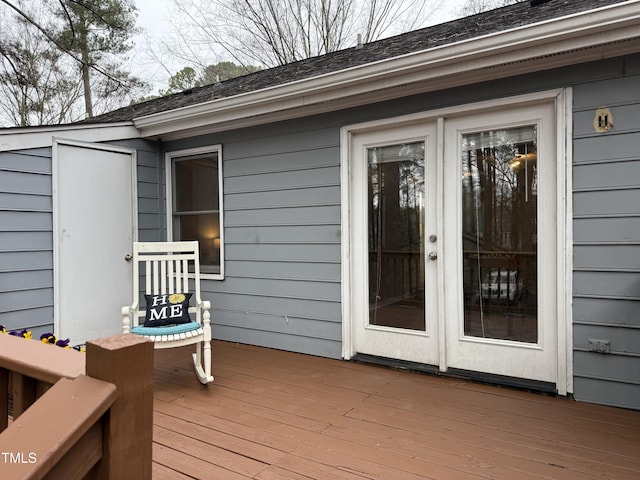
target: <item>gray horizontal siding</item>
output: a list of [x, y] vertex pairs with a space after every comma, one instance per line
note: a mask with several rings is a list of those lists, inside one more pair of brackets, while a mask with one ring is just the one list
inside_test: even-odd
[[[335, 224], [335, 216], [339, 215], [340, 209], [339, 205], [311, 205], [292, 207], [282, 207], [274, 208], [258, 207], [254, 210], [243, 210], [229, 211], [225, 206], [225, 227], [245, 227], [254, 225], [267, 226], [300, 226], [300, 218], [305, 218], [310, 225], [328, 225]], [[304, 196], [302, 189], [297, 191]], [[257, 209], [262, 213], [258, 216]]]
[[236, 260], [226, 260], [226, 267], [236, 275], [242, 277], [287, 279], [290, 280], [296, 279], [303, 280], [324, 280], [330, 282], [340, 282], [340, 269], [336, 267], [335, 263], [327, 262], [293, 261], [286, 262], [270, 260], [250, 260], [246, 259]]
[[638, 242], [637, 232], [640, 227], [640, 216], [634, 215], [617, 214], [615, 215], [602, 216], [596, 215], [589, 217], [579, 217], [574, 220], [574, 234], [577, 239], [578, 244], [613, 244], [617, 243], [624, 244], [632, 244]]
[[[212, 306], [216, 312], [222, 312], [223, 316], [216, 314], [215, 325], [223, 325], [229, 318], [229, 314], [233, 312], [238, 313], [250, 313], [255, 317], [279, 317], [283, 319], [288, 318], [306, 318], [316, 320], [324, 320], [329, 324], [336, 321], [336, 316], [340, 316], [340, 307], [339, 303], [322, 300], [299, 298], [291, 298], [285, 291], [276, 296], [264, 294], [259, 295], [246, 293], [241, 290], [234, 294], [217, 295], [218, 285], [210, 285], [209, 282], [204, 282], [207, 292], [212, 296], [213, 302]], [[259, 328], [259, 325], [243, 324], [248, 328]], [[333, 333], [329, 337], [340, 337], [335, 335], [335, 327], [331, 327]], [[236, 281], [236, 284], [241, 285], [241, 281]]]
[[[319, 225], [313, 225], [303, 226], [290, 226], [287, 232], [287, 240], [292, 243], [301, 244], [326, 243], [340, 243], [340, 231], [336, 229], [334, 225], [327, 225], [323, 224]], [[230, 229], [227, 234], [226, 241], [238, 244], [247, 243], [262, 243], [266, 244], [282, 242], [281, 229], [279, 226], [263, 225], [258, 229], [254, 225], [244, 227], [240, 226]]]
[[[0, 234], [0, 252], [29, 252], [29, 256], [36, 258], [37, 252], [52, 252], [52, 239], [51, 230], [43, 230], [29, 231], [21, 230], [2, 230]], [[0, 270], [5, 270], [9, 268], [9, 261], [5, 256], [1, 256], [6, 259], [6, 263], [0, 263]], [[53, 258], [50, 254], [48, 258]], [[14, 266], [10, 268], [15, 268], [15, 264]]]
[[574, 218], [583, 218], [587, 219], [608, 216], [620, 216], [633, 217], [638, 216], [638, 210], [637, 205], [640, 204], [640, 190], [636, 186], [632, 186], [628, 189], [579, 191], [574, 192], [574, 199], [576, 203], [574, 211]]
[[[634, 328], [639, 326], [638, 313], [638, 301], [632, 298], [609, 298], [602, 296], [580, 296], [574, 295], [573, 315], [575, 325], [598, 325], [603, 324], [608, 325]], [[576, 337], [580, 335], [578, 326], [574, 329]]]
[[[600, 163], [574, 164], [574, 184], [577, 192], [581, 192], [611, 190], [618, 190], [632, 188], [637, 188], [637, 179], [640, 178], [640, 167], [637, 163], [636, 159], [633, 158], [626, 161], [616, 161], [612, 159]], [[614, 144], [621, 143], [632, 142], [636, 140], [624, 135], [617, 135], [615, 140], [611, 146], [614, 152]], [[580, 140], [576, 140], [576, 144], [580, 144]]]
[[[592, 130], [591, 135], [576, 136], [576, 140], [580, 140], [574, 143], [574, 168], [576, 172], [580, 172], [581, 167], [593, 164], [601, 164], [605, 165], [611, 162], [636, 161], [637, 156], [637, 150], [635, 147], [640, 141], [640, 132], [634, 132], [625, 133], [626, 142], [621, 143], [617, 143], [618, 134], [606, 134], [595, 137]], [[595, 114], [593, 110], [585, 121], [587, 122], [590, 116], [592, 121]], [[597, 187], [598, 184], [592, 185], [586, 184], [584, 188]]]
[[331, 282], [327, 280], [315, 280], [268, 278], [235, 277], [229, 276], [226, 281], [219, 284], [216, 289], [216, 293], [227, 294], [237, 294], [275, 298], [279, 298], [283, 292], [287, 292], [287, 298], [301, 300], [313, 300], [319, 302], [330, 302], [340, 295], [340, 286], [338, 282]]
[[224, 145], [226, 280], [214, 286], [220, 298], [215, 304], [219, 335], [241, 341], [338, 358], [341, 351], [340, 261], [340, 179], [338, 138], [336, 129], [318, 129], [264, 139], [260, 138]]
[[[296, 196], [289, 190], [305, 190], [297, 193], [304, 195], [306, 199], [306, 206], [327, 206], [327, 198], [333, 198], [335, 203], [339, 204], [340, 194], [340, 185], [332, 186], [320, 185], [309, 186], [303, 189], [299, 188], [294, 189], [290, 188], [273, 191], [251, 191], [228, 193], [225, 196], [225, 209], [234, 211], [249, 210], [257, 208], [264, 209], [299, 207], [299, 204], [295, 203]], [[335, 171], [329, 170], [329, 173], [333, 175]], [[227, 182], [232, 185], [234, 182]]]
[[[0, 291], [2, 292], [9, 293], [19, 291], [26, 291], [38, 289], [51, 288], [53, 287], [53, 277], [48, 270], [40, 270], [28, 270], [9, 272], [0, 272]], [[42, 274], [43, 271], [48, 272], [47, 274]]]
[[603, 244], [587, 244], [583, 242], [574, 246], [574, 263], [577, 265], [576, 270], [580, 269], [603, 270], [614, 270], [640, 269], [640, 242], [633, 244], [615, 244], [611, 245]]
[[640, 409], [640, 397], [638, 394], [638, 384], [623, 382], [605, 377], [594, 377], [579, 375], [574, 375], [574, 389], [579, 392], [582, 400], [600, 404], [626, 408]]
[[2, 320], [4, 325], [8, 326], [13, 325], [12, 328], [17, 329], [27, 328], [31, 330], [34, 338], [38, 338], [43, 333], [48, 332], [52, 332], [53, 305], [42, 306], [42, 307], [31, 305], [28, 309], [14, 310], [7, 310], [2, 312]]
[[137, 149], [137, 165], [138, 227], [138, 241], [164, 241], [166, 237], [166, 228], [164, 182], [164, 160], [159, 144], [151, 141], [135, 139], [137, 140], [125, 140], [113, 143], [122, 146]]
[[208, 144], [223, 143], [223, 151], [225, 230], [225, 281], [203, 281], [206, 297], [212, 300], [214, 311], [214, 334], [216, 338], [338, 358], [341, 354], [340, 217], [339, 127], [289, 125], [289, 130], [257, 129], [243, 131], [241, 136], [232, 132], [221, 138], [199, 138], [187, 143], [183, 141], [167, 146], [168, 151]]
[[[637, 237], [640, 216], [636, 207], [640, 174], [637, 147], [640, 142], [640, 131], [637, 127], [638, 77], [624, 75], [640, 74], [640, 55], [569, 67], [442, 92], [434, 92], [325, 115], [171, 142], [167, 151], [222, 143], [224, 157], [226, 274], [224, 282], [205, 282], [206, 295], [213, 301], [215, 334], [219, 338], [331, 356], [339, 356], [340, 322], [340, 225], [339, 128], [348, 124], [552, 88], [574, 85], [574, 229], [575, 295], [574, 302], [576, 357], [576, 396], [586, 400], [615, 404], [633, 384], [626, 375], [608, 374], [616, 382], [608, 402], [592, 394], [593, 379], [587, 380], [591, 362], [603, 357], [582, 351], [593, 335], [609, 335], [615, 356], [633, 351], [635, 343], [633, 334], [621, 345], [619, 333], [635, 328], [638, 304], [635, 298], [635, 279], [640, 242]], [[612, 107], [616, 129], [610, 134], [594, 134], [592, 125], [596, 107]], [[625, 370], [629, 364], [622, 362], [619, 367]]]
[[52, 217], [51, 148], [0, 152], [0, 323], [9, 329], [30, 328], [36, 335], [53, 328], [53, 282]]
[[[574, 241], [573, 309], [574, 317], [574, 394], [577, 399], [611, 405], [640, 409], [640, 272], [640, 155], [638, 148], [640, 141], [640, 78], [637, 74], [579, 85], [574, 88], [574, 161], [573, 165]], [[606, 133], [594, 133], [593, 122], [596, 108], [609, 107], [613, 116], [614, 129]], [[609, 340], [611, 353], [607, 354], [589, 352], [589, 339]], [[640, 65], [639, 57], [632, 57], [633, 61], [637, 72]]]
[[578, 351], [587, 352], [588, 350], [587, 346], [590, 339], [608, 339], [613, 347], [615, 356], [628, 356], [632, 358], [637, 355], [637, 346], [640, 342], [640, 325], [633, 325], [626, 328], [616, 322], [610, 325], [601, 324], [585, 323], [581, 324], [581, 328], [576, 330], [574, 338], [574, 342]]
[[617, 298], [628, 300], [640, 300], [640, 268], [632, 270], [600, 270], [586, 269], [582, 270], [576, 269], [574, 272], [574, 293], [576, 297], [583, 297], [592, 298], [596, 297]]
[[30, 211], [34, 212], [41, 211], [50, 212], [52, 208], [51, 201], [51, 196], [47, 194], [9, 193], [0, 193], [0, 203], [3, 209], [7, 209], [16, 212], [24, 211], [28, 212]]

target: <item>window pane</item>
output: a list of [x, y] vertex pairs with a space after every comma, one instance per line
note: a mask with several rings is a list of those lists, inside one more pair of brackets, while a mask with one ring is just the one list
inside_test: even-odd
[[374, 325], [425, 331], [425, 281], [424, 256], [425, 184], [424, 143], [420, 142], [368, 149], [369, 192], [368, 203], [369, 277], [369, 324]]
[[210, 211], [219, 209], [218, 200], [218, 170], [217, 153], [210, 156], [201, 158], [175, 161], [175, 208], [177, 212]]
[[462, 151], [463, 264], [465, 335], [470, 336], [536, 343], [538, 338], [537, 297], [537, 161], [537, 131], [535, 125], [463, 135]]
[[[174, 236], [179, 235], [176, 240], [186, 241], [199, 240], [200, 260], [203, 271], [219, 271], [220, 261], [220, 245], [219, 214], [213, 214], [175, 215], [176, 222]], [[216, 267], [213, 270], [204, 266]]]

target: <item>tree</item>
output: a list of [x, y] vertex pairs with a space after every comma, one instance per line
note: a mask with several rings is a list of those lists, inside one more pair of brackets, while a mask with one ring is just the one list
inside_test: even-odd
[[[116, 93], [124, 93], [141, 86], [141, 82], [124, 71], [120, 70], [117, 65], [133, 46], [128, 40], [135, 31], [136, 9], [131, 0], [59, 0], [59, 7], [55, 11], [56, 16], [61, 20], [63, 27], [55, 34], [56, 42], [65, 52], [72, 54], [78, 62], [84, 91], [86, 117], [92, 117], [94, 108], [92, 89], [97, 89], [102, 100]], [[92, 82], [92, 67], [100, 65], [102, 75], [98, 75], [100, 82]], [[118, 57], [118, 62], [114, 61], [114, 57]]]
[[[6, 119], [5, 123], [20, 126], [26, 126], [67, 122], [77, 119], [79, 114], [76, 104], [82, 93], [77, 81], [67, 75], [69, 62], [64, 58], [65, 54], [51, 44], [41, 31], [32, 28], [32, 24], [22, 17], [0, 16], [0, 72], [0, 119]], [[30, 13], [31, 18], [40, 20], [42, 12], [33, 9]]]
[[25, 29], [22, 36], [17, 37], [13, 45], [5, 45], [5, 53], [0, 59], [0, 88], [4, 94], [0, 96], [0, 107], [12, 124], [24, 126], [61, 123], [74, 120], [78, 113], [75, 104], [82, 94], [80, 84], [67, 78], [61, 52], [49, 47], [48, 43], [39, 38], [36, 32]]
[[245, 66], [236, 64], [232, 62], [225, 61], [206, 66], [203, 70], [198, 83], [200, 85], [206, 85], [216, 83], [241, 76], [258, 71], [259, 67], [248, 65]]
[[[206, 66], [199, 75], [193, 67], [185, 67], [170, 77], [168, 84], [168, 90], [164, 91], [160, 91], [160, 95], [167, 95], [179, 92], [195, 87], [216, 83], [257, 71], [260, 69], [254, 66], [246, 66], [246, 67], [229, 62], [222, 62], [215, 64]], [[143, 97], [143, 101], [156, 97]]]
[[493, 9], [498, 8], [517, 3], [523, 0], [467, 0], [456, 12], [457, 15], [461, 17], [468, 16], [484, 12]]
[[105, 111], [124, 104], [127, 94], [136, 94], [144, 85], [121, 67], [132, 45], [127, 42], [134, 30], [135, 8], [129, 0], [0, 0], [0, 103], [3, 110], [12, 122], [19, 125], [41, 123], [57, 123], [77, 120], [79, 116], [78, 101], [84, 96], [86, 116], [92, 116], [95, 110]]
[[169, 78], [169, 88], [164, 94], [169, 94], [178, 92], [183, 91], [196, 86], [197, 82], [197, 73], [193, 68], [189, 67], [185, 67]]
[[420, 0], [184, 0], [174, 0], [174, 37], [165, 43], [165, 48], [178, 58], [203, 68], [213, 58], [225, 55], [241, 65], [256, 64], [267, 67], [280, 65], [338, 50], [355, 44], [357, 35], [365, 42], [376, 40], [385, 35], [404, 32], [423, 25], [433, 12], [443, 4], [444, 0], [425, 2]]

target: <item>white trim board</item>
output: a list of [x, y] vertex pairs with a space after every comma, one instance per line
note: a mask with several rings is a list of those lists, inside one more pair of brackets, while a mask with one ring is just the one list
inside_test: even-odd
[[104, 142], [140, 138], [140, 131], [134, 127], [132, 122], [121, 123], [80, 125], [64, 125], [47, 127], [27, 128], [11, 128], [0, 132], [0, 152], [47, 147], [51, 147], [53, 138], [60, 137], [85, 142]]

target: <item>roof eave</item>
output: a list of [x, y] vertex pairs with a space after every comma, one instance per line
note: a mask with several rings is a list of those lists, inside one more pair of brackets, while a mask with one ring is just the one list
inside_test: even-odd
[[159, 113], [134, 119], [135, 126], [140, 129], [142, 137], [160, 137], [165, 140], [250, 126], [361, 105], [374, 101], [383, 101], [411, 94], [474, 83], [631, 53], [640, 51], [640, 0], [626, 2], [438, 47], [239, 95]]

